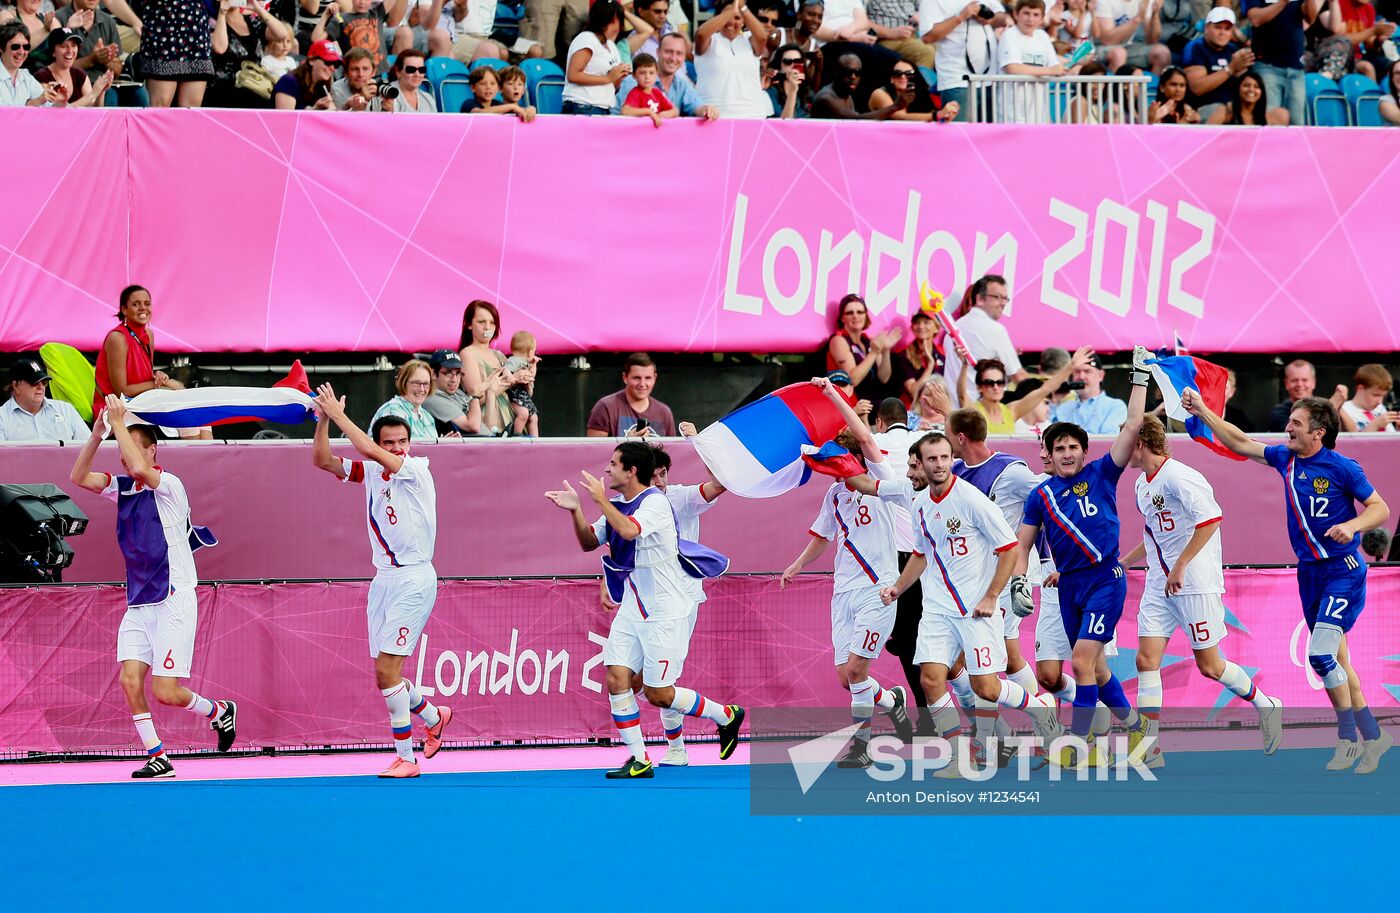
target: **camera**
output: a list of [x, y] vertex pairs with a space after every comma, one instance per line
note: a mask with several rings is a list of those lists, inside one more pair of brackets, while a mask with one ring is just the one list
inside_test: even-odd
[[377, 97], [383, 100], [391, 101], [399, 97], [400, 91], [396, 85], [393, 85], [386, 76], [375, 82]]
[[976, 13], [977, 18], [984, 21], [991, 21], [995, 16], [994, 11], [984, 4], [981, 4]]
[[1087, 382], [1080, 380], [1071, 380], [1066, 382], [1056, 391], [1056, 395], [1063, 396], [1071, 392], [1076, 392], [1084, 389]]

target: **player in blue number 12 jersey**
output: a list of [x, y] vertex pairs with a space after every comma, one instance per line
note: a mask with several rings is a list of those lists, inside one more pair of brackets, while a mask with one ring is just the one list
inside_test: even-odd
[[1120, 523], [1117, 513], [1117, 485], [1132, 456], [1143, 420], [1148, 370], [1145, 361], [1149, 353], [1141, 346], [1135, 348], [1127, 419], [1106, 456], [1087, 462], [1088, 436], [1080, 425], [1057, 421], [1044, 431], [1042, 442], [1051, 454], [1053, 474], [1028, 495], [1018, 539], [1028, 557], [1043, 527], [1059, 575], [1059, 608], [1066, 635], [1072, 647], [1071, 662], [1076, 683], [1072, 731], [1089, 745], [1087, 756], [1075, 758], [1071, 748], [1051, 760], [1064, 766], [1105, 766], [1108, 760], [1095, 749], [1091, 726], [1096, 704], [1101, 700], [1131, 732], [1142, 729], [1142, 719], [1129, 705], [1120, 682], [1108, 669], [1104, 646], [1112, 639], [1126, 599], [1127, 583], [1119, 558]]
[[[1388, 507], [1355, 461], [1334, 451], [1340, 421], [1336, 410], [1327, 400], [1311, 397], [1295, 401], [1286, 426], [1287, 445], [1265, 446], [1210, 411], [1194, 391], [1187, 390], [1181, 405], [1208, 424], [1220, 442], [1237, 454], [1273, 467], [1283, 476], [1286, 515], [1290, 541], [1298, 558], [1298, 585], [1305, 620], [1310, 630], [1307, 648], [1309, 663], [1327, 690], [1338, 719], [1339, 741], [1328, 770], [1344, 770], [1357, 763], [1355, 773], [1372, 773], [1394, 738], [1379, 727], [1362, 694], [1360, 681], [1349, 661], [1346, 638], [1365, 605], [1366, 561], [1357, 553], [1361, 534], [1384, 524], [1390, 515]], [[1355, 500], [1365, 505], [1360, 515], [1355, 511]]]

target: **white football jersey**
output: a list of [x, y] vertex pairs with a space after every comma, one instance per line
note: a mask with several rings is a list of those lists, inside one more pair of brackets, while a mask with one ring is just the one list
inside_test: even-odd
[[435, 486], [427, 457], [405, 457], [398, 472], [390, 474], [386, 468], [376, 462], [341, 459], [346, 482], [363, 483], [366, 492], [367, 526], [375, 568], [382, 569], [413, 566], [431, 563], [434, 553], [437, 523]]
[[[118, 503], [118, 542], [127, 564], [127, 597], [129, 607], [156, 604], [175, 594], [194, 590], [198, 582], [196, 569], [189, 541], [190, 507], [186, 490], [179, 477], [160, 469], [160, 479], [155, 489], [149, 489], [127, 476], [107, 475], [107, 484], [101, 494]], [[130, 514], [141, 513], [140, 509], [122, 504], [123, 499], [134, 502], [146, 498], [154, 505], [159, 525], [142, 523], [138, 517], [127, 523], [122, 521]]]
[[[844, 482], [839, 481], [831, 485], [823, 500], [821, 511], [810, 529], [812, 535], [835, 542], [838, 550], [835, 560], [834, 593], [841, 593], [866, 587], [891, 585], [898, 579], [899, 569], [894, 537], [892, 505], [880, 497], [863, 495], [848, 488]], [[868, 465], [869, 473], [882, 484], [898, 479], [886, 462]]]
[[[1147, 555], [1147, 587], [1160, 591], [1165, 588], [1167, 577], [1199, 526], [1222, 518], [1222, 512], [1205, 477], [1195, 469], [1170, 458], [1150, 477], [1144, 473], [1135, 480], [1136, 505], [1145, 518], [1145, 544]], [[1182, 594], [1219, 594], [1224, 592], [1221, 537], [1218, 531], [1196, 555], [1187, 567]]]
[[[636, 545], [634, 568], [628, 577], [619, 611], [643, 620], [684, 618], [691, 611], [694, 589], [689, 582], [693, 580], [680, 566], [675, 520], [669, 500], [658, 489], [649, 488], [635, 496], [642, 501], [630, 515], [642, 532], [634, 541]], [[601, 516], [592, 526], [600, 542], [606, 542], [607, 520]], [[620, 506], [631, 503], [619, 495], [611, 500]]]
[[[891, 485], [904, 489], [912, 496], [912, 485], [896, 468], [907, 466], [910, 444], [922, 436], [901, 427], [872, 435], [886, 455], [884, 464], [896, 473], [896, 479]], [[913, 547], [912, 522], [908, 504], [897, 499], [892, 501], [895, 524], [895, 540], [897, 552], [910, 553]], [[880, 497], [889, 500], [884, 491], [879, 491]], [[902, 480], [905, 486], [897, 485]]]
[[[664, 493], [674, 512], [679, 537], [692, 542], [700, 542], [700, 516], [712, 506], [713, 502], [705, 500], [701, 485], [686, 485], [670, 484]], [[703, 586], [703, 580], [683, 574], [686, 585], [690, 588], [692, 601], [697, 605], [706, 599]]]
[[954, 475], [952, 484], [940, 500], [934, 498], [931, 486], [914, 498], [914, 520], [915, 552], [928, 558], [928, 565], [921, 577], [924, 611], [966, 618], [985, 594], [995, 574], [998, 555], [1018, 545], [1002, 513], [992, 501], [973, 485]]

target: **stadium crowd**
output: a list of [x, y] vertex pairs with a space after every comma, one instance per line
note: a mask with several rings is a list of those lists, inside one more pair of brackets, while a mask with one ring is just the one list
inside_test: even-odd
[[[1393, 39], [1400, 8], [1396, 0], [1057, 0], [867, 0], [705, 0], [693, 25], [681, 0], [528, 0], [520, 7], [480, 0], [17, 0], [0, 4], [0, 106], [194, 106], [414, 113], [452, 112], [509, 115], [529, 122], [538, 112], [646, 117], [659, 127], [673, 117], [884, 119], [931, 122], [970, 119], [968, 77], [999, 74], [1044, 80], [1074, 76], [1147, 76], [1111, 98], [1096, 85], [1083, 85], [1061, 119], [1090, 123], [1135, 122], [1136, 101], [1149, 102], [1150, 124], [1303, 124], [1311, 121], [1310, 97], [1329, 88], [1374, 99], [1374, 122], [1400, 125], [1400, 57]], [[996, 120], [1028, 120], [1019, 102], [996, 112]]]

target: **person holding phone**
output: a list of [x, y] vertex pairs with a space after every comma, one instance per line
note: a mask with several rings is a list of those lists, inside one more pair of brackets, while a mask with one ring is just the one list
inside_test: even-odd
[[631, 355], [624, 361], [622, 375], [624, 386], [622, 390], [599, 399], [590, 411], [586, 431], [588, 437], [652, 436], [673, 437], [677, 435], [677, 426], [670, 408], [652, 396], [657, 378], [657, 367], [648, 354], [639, 352]]
[[804, 119], [810, 117], [811, 90], [806, 78], [806, 63], [801, 48], [795, 44], [786, 44], [779, 48], [771, 57], [769, 85], [767, 94], [772, 103], [773, 110], [772, 117], [783, 119]]
[[968, 76], [991, 74], [996, 67], [997, 31], [1012, 25], [1000, 0], [975, 0], [965, 3], [960, 0], [921, 0], [918, 16], [923, 42], [934, 46], [937, 76], [937, 90], [945, 104], [955, 101], [958, 105], [957, 121], [966, 122], [971, 117], [968, 102]]

